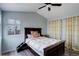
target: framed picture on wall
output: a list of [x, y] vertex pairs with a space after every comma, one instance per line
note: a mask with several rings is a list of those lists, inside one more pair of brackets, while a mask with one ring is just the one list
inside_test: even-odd
[[20, 34], [20, 25], [16, 25], [15, 28], [15, 34]]
[[8, 35], [13, 35], [20, 34], [20, 21], [18, 20], [13, 19], [9, 19], [8, 22]]
[[15, 33], [15, 26], [13, 25], [8, 25], [8, 35], [14, 35]]

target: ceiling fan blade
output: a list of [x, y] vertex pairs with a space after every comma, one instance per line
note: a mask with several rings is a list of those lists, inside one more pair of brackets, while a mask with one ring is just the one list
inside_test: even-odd
[[39, 8], [37, 9], [41, 9], [47, 6], [48, 5], [45, 5]]
[[51, 3], [52, 6], [61, 6], [63, 4], [59, 3], [55, 3], [53, 4]]
[[48, 4], [52, 4], [50, 3], [44, 3], [48, 5]]

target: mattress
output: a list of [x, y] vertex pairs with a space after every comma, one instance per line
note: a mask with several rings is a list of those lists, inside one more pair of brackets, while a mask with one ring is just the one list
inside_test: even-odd
[[40, 37], [36, 38], [30, 38], [26, 39], [26, 41], [27, 45], [31, 47], [35, 52], [42, 56], [44, 55], [44, 48], [48, 47], [49, 46], [53, 45], [61, 41], [61, 40], [52, 39], [50, 38], [43, 37]]

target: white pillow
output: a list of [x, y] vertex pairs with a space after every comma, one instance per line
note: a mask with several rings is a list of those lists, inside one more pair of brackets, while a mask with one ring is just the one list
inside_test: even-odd
[[32, 38], [32, 35], [31, 34], [27, 34], [28, 38]]

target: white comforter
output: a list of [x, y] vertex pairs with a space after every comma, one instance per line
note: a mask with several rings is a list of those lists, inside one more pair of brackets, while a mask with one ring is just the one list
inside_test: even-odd
[[44, 37], [40, 37], [36, 38], [32, 38], [28, 39], [30, 38], [26, 39], [26, 43], [31, 47], [37, 50], [38, 50], [38, 51], [43, 53], [44, 52], [43, 49], [47, 47], [56, 43], [60, 42], [60, 40], [53, 39]]

